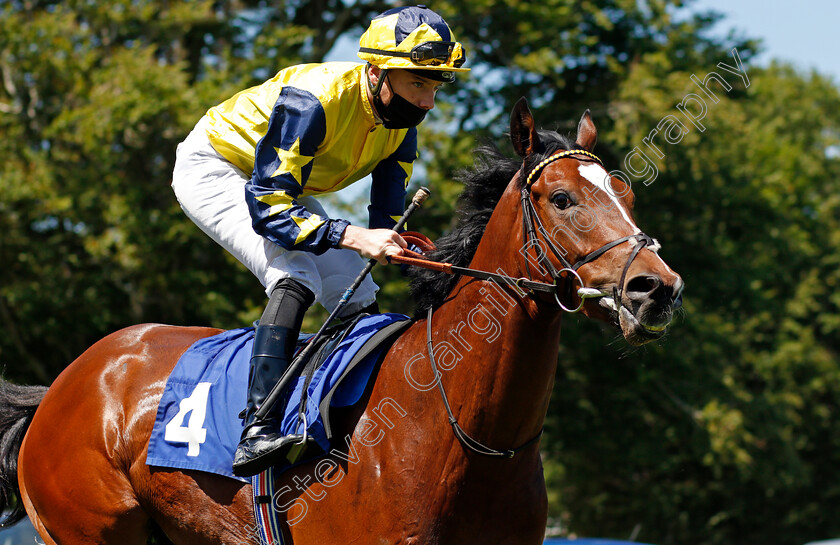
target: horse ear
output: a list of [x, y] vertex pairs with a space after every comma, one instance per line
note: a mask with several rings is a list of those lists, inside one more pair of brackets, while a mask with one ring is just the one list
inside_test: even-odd
[[515, 105], [511, 114], [510, 133], [511, 141], [515, 151], [520, 157], [525, 158], [535, 152], [539, 146], [540, 142], [535, 126], [534, 120], [526, 99], [523, 96]]
[[597, 141], [597, 130], [592, 120], [589, 108], [583, 113], [578, 126], [576, 144], [585, 150], [591, 152], [593, 151]]

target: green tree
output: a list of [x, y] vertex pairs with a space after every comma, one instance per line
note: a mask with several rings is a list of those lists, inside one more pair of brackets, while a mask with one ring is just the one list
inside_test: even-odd
[[[624, 537], [640, 524], [639, 539], [655, 543], [794, 543], [840, 535], [840, 528], [831, 514], [837, 507], [837, 430], [830, 416], [838, 411], [837, 300], [831, 289], [836, 280], [838, 161], [829, 151], [837, 144], [840, 92], [825, 77], [800, 75], [788, 67], [775, 65], [767, 69], [750, 68], [750, 88], [710, 105], [702, 135], [695, 129], [679, 145], [665, 145], [658, 178], [651, 186], [635, 186], [641, 226], [663, 242], [662, 256], [687, 280], [686, 313], [671, 335], [658, 345], [624, 354], [596, 348], [604, 333], [584, 323], [570, 324], [576, 344], [562, 349], [548, 450], [562, 468], [560, 510], [575, 531]], [[687, 92], [696, 92], [688, 71], [675, 71], [663, 57], [642, 61], [629, 75], [614, 103], [617, 127], [604, 138], [628, 148], [641, 141]]]
[[258, 285], [183, 216], [169, 187], [175, 148], [207, 108], [285, 65], [319, 59], [343, 32], [383, 6], [329, 2], [291, 4], [269, 8], [258, 2], [161, 1], [127, 2], [3, 2], [0, 18], [0, 153], [5, 158], [0, 171], [0, 261], [3, 265], [0, 274], [0, 357], [9, 376], [46, 383], [91, 343], [122, 326], [147, 321], [232, 327], [255, 320], [264, 297]]

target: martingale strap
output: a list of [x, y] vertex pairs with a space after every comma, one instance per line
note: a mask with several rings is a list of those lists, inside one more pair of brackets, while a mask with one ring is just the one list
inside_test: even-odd
[[449, 422], [456, 437], [463, 446], [474, 453], [488, 457], [501, 458], [512, 458], [517, 454], [538, 441], [543, 433], [544, 428], [540, 429], [536, 435], [521, 445], [512, 449], [498, 450], [483, 444], [470, 436], [459, 424], [453, 413], [441, 379], [442, 375], [438, 370], [434, 357], [432, 330], [431, 326], [433, 310], [429, 307], [427, 318], [427, 343], [430, 362], [448, 417]]

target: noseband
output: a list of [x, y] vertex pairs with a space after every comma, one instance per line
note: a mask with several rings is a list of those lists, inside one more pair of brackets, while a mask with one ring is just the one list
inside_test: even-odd
[[[641, 232], [614, 240], [587, 254], [572, 264], [564, 257], [563, 252], [552, 240], [537, 213], [530, 188], [546, 166], [560, 159], [572, 157], [579, 160], [590, 160], [604, 166], [597, 156], [585, 150], [576, 149], [557, 152], [537, 164], [528, 174], [522, 189], [520, 198], [522, 209], [523, 238], [526, 244], [526, 248], [537, 247], [537, 262], [553, 279], [553, 295], [558, 305], [565, 311], [574, 313], [579, 311], [587, 298], [596, 298], [610, 295], [599, 290], [585, 287], [581, 278], [577, 271], [581, 266], [594, 261], [613, 248], [630, 240], [636, 240], [636, 244], [626, 262], [619, 282], [612, 294], [617, 309], [621, 304], [621, 298], [627, 273], [632, 263], [640, 251], [646, 247], [655, 252], [659, 249], [659, 244], [655, 239]], [[567, 303], [571, 302], [575, 278], [581, 287], [577, 291], [581, 303], [575, 308], [570, 308], [561, 301], [560, 285], [562, 279], [567, 279], [565, 298]], [[562, 264], [562, 268], [558, 270], [542, 249], [543, 244], [547, 245], [557, 260]], [[526, 255], [525, 265], [529, 281], [533, 282], [528, 259]], [[524, 161], [520, 176], [524, 173], [525, 168]], [[542, 236], [542, 240], [537, 234], [537, 230]]]

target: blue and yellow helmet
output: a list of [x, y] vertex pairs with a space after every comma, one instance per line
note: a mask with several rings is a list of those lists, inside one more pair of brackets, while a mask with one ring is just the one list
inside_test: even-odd
[[456, 40], [445, 20], [435, 12], [422, 5], [391, 9], [375, 17], [361, 38], [358, 56], [363, 60], [382, 69], [405, 69], [428, 72], [428, 77], [441, 81], [452, 82], [455, 78], [455, 72], [465, 72], [471, 69], [462, 67], [465, 60], [464, 48]]

